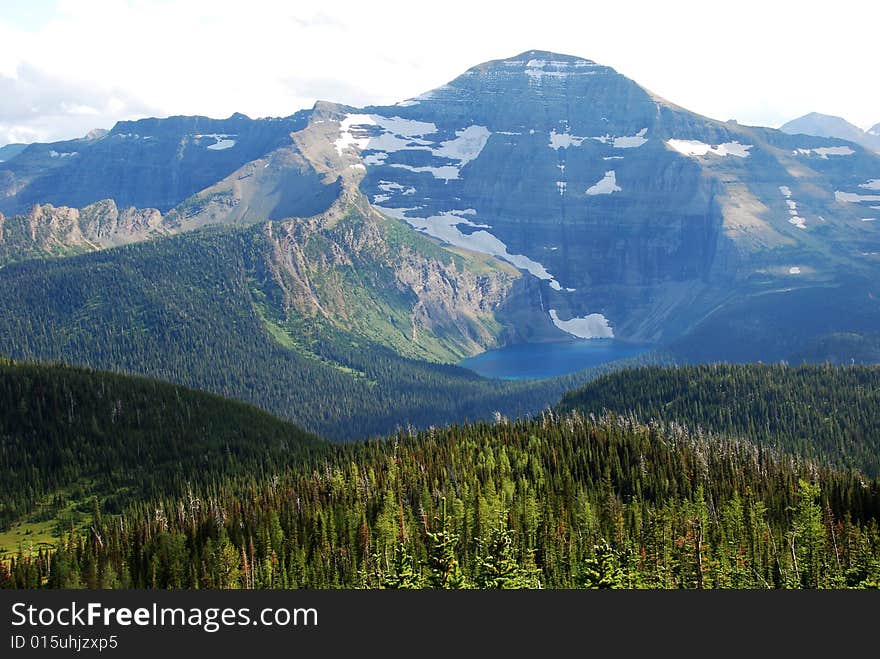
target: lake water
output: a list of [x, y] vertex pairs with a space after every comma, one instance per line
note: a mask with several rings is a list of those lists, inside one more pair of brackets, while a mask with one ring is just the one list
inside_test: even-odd
[[464, 360], [459, 365], [486, 377], [508, 379], [534, 379], [558, 376], [600, 365], [612, 361], [634, 356], [649, 351], [651, 346], [633, 344], [613, 339], [592, 339], [564, 342], [518, 344], [495, 350], [490, 350]]

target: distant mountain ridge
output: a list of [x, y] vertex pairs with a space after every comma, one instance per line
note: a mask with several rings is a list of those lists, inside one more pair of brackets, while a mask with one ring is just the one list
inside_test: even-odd
[[790, 134], [805, 134], [823, 137], [831, 137], [850, 141], [876, 152], [880, 152], [880, 123], [867, 131], [865, 131], [840, 117], [813, 112], [788, 122], [779, 128], [783, 131]]
[[[253, 120], [241, 114], [234, 114], [226, 119], [175, 116], [164, 119], [153, 118], [119, 122], [109, 131], [93, 131], [84, 138], [46, 144], [30, 144], [13, 159], [0, 165], [0, 212], [11, 214], [25, 212], [35, 204], [81, 207], [110, 198], [120, 206], [153, 207], [163, 212], [179, 204], [189, 196], [211, 185], [247, 163], [290, 142], [290, 133], [303, 127], [308, 112], [300, 112], [286, 118]], [[309, 214], [315, 211], [307, 207], [300, 211]]]
[[28, 144], [20, 143], [11, 143], [0, 147], [0, 162], [5, 162], [15, 157], [27, 148]]

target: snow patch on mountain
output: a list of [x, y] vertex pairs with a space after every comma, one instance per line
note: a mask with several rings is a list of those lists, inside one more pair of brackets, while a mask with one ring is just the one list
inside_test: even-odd
[[575, 135], [573, 135], [569, 132], [557, 133], [554, 128], [550, 133], [549, 147], [555, 150], [564, 149], [570, 146], [579, 146], [588, 138]]
[[573, 336], [586, 339], [603, 338], [613, 338], [614, 334], [609, 322], [605, 316], [597, 313], [588, 315], [584, 317], [574, 317], [568, 320], [564, 320], [560, 319], [555, 309], [549, 309], [549, 315], [554, 325], [563, 331]]
[[452, 165], [447, 165], [438, 167], [426, 166], [416, 167], [399, 163], [393, 163], [389, 166], [419, 173], [430, 173], [436, 179], [447, 181], [459, 178], [459, 167]]
[[[524, 72], [530, 79], [530, 83], [541, 84], [545, 78], [556, 79], [564, 79], [571, 75], [593, 75], [597, 73], [594, 69], [599, 67], [591, 62], [583, 61], [559, 61], [539, 59], [531, 59], [525, 63]], [[522, 60], [506, 61], [506, 66], [518, 66], [522, 64]]]
[[632, 148], [637, 148], [648, 142], [648, 140], [645, 136], [647, 132], [647, 128], [642, 128], [636, 135], [615, 137], [611, 138], [611, 142], [614, 147], [619, 149]]
[[754, 145], [741, 144], [737, 141], [711, 145], [695, 140], [670, 139], [665, 142], [669, 147], [684, 155], [694, 157], [704, 156], [710, 153], [721, 157], [729, 155], [744, 158], [749, 156], [749, 151]]
[[[341, 156], [345, 150], [352, 147], [356, 147], [361, 150], [365, 149], [371, 139], [369, 135], [364, 135], [362, 126], [370, 126], [375, 125], [375, 122], [369, 114], [347, 114], [342, 120], [339, 125], [340, 135], [334, 143], [337, 153]], [[354, 136], [357, 131], [358, 136]], [[359, 131], [356, 127], [360, 127]]]
[[801, 274], [801, 268], [796, 266], [789, 268], [789, 274], [794, 275]]
[[840, 191], [835, 191], [835, 200], [840, 203], [849, 203], [872, 202], [880, 201], [880, 195], [864, 195]]
[[209, 139], [213, 139], [214, 143], [207, 146], [207, 150], [225, 150], [231, 148], [236, 145], [236, 139], [230, 139], [238, 136], [235, 134], [218, 134], [206, 134], [194, 135], [195, 140]]
[[416, 193], [416, 188], [409, 186], [404, 186], [396, 182], [384, 180], [380, 180], [377, 187], [381, 190], [388, 193], [395, 192], [405, 195], [412, 195]]
[[809, 149], [799, 148], [793, 151], [793, 155], [808, 155], [811, 153], [815, 153], [824, 159], [828, 159], [828, 156], [843, 156], [852, 155], [856, 152], [848, 146], [835, 146], [833, 147], [821, 147]]
[[397, 117], [387, 117], [380, 115], [370, 115], [371, 119], [379, 126], [388, 132], [397, 135], [413, 138], [436, 133], [437, 129], [436, 125], [432, 122], [425, 122]]
[[585, 191], [585, 194], [590, 195], [605, 195], [620, 191], [623, 189], [616, 184], [616, 174], [614, 170], [605, 171], [604, 177]]
[[806, 221], [798, 215], [797, 202], [791, 199], [792, 195], [791, 189], [787, 186], [779, 186], [779, 190], [785, 198], [791, 216], [788, 221], [799, 229], [806, 229]]
[[551, 130], [550, 135], [549, 147], [555, 150], [564, 149], [572, 146], [576, 147], [581, 145], [587, 140], [593, 140], [610, 145], [618, 149], [623, 149], [636, 148], [640, 147], [649, 141], [645, 136], [647, 132], [647, 128], [643, 128], [634, 135], [630, 136], [615, 136], [608, 134], [601, 136], [580, 136], [572, 134], [567, 131], [561, 133]]
[[[466, 218], [476, 214], [475, 209], [468, 209], [444, 211], [438, 214], [421, 217], [415, 216], [419, 208], [395, 208], [376, 206], [379, 211], [406, 222], [415, 229], [441, 240], [451, 245], [490, 255], [499, 258], [536, 277], [547, 282], [555, 290], [563, 289], [544, 265], [524, 255], [510, 253], [506, 244], [485, 229], [492, 228], [488, 225], [477, 223]], [[469, 233], [461, 232], [460, 226], [479, 229]]]
[[383, 165], [389, 154], [385, 152], [376, 152], [378, 153], [369, 154], [363, 157], [363, 161], [366, 165], [371, 166], [378, 166]]
[[464, 129], [456, 131], [456, 138], [443, 142], [436, 148], [431, 150], [433, 155], [459, 161], [459, 168], [478, 157], [488, 141], [491, 134], [485, 126], [472, 125]]
[[[459, 178], [460, 169], [480, 154], [491, 136], [491, 132], [484, 126], [472, 125], [456, 131], [454, 138], [439, 142], [424, 137], [439, 132], [435, 123], [373, 114], [347, 114], [339, 123], [340, 134], [334, 143], [338, 154], [342, 155], [345, 150], [353, 147], [362, 152], [369, 152], [364, 155], [363, 161], [366, 166], [380, 166], [387, 165], [415, 172], [426, 172], [438, 179], [447, 181]], [[388, 163], [389, 154], [405, 150], [430, 152], [433, 157], [455, 162], [455, 164], [439, 163], [435, 166], [414, 166], [402, 163]]]
[[880, 179], [869, 179], [866, 183], [858, 185], [858, 187], [870, 190], [880, 190]]
[[[350, 147], [356, 147], [361, 151], [371, 150], [385, 153], [366, 156], [371, 160], [366, 164], [381, 164], [387, 157], [387, 153], [408, 149], [428, 149], [432, 142], [420, 138], [425, 135], [437, 133], [437, 126], [430, 122], [423, 122], [397, 117], [389, 117], [373, 114], [347, 114], [340, 122], [340, 136], [335, 142], [338, 155], [342, 155], [343, 151]], [[382, 130], [375, 135], [375, 126]]]

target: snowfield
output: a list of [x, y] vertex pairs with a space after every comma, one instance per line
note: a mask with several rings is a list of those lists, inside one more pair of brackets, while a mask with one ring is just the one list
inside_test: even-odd
[[604, 177], [585, 191], [585, 194], [590, 195], [605, 195], [610, 194], [621, 191], [623, 189], [616, 184], [616, 174], [614, 170], [606, 171]]
[[573, 336], [586, 339], [601, 338], [614, 338], [614, 334], [609, 322], [605, 316], [601, 314], [590, 314], [584, 317], [574, 317], [568, 320], [561, 320], [558, 315], [556, 309], [550, 309], [549, 314], [552, 321], [556, 327]]
[[709, 154], [723, 157], [729, 155], [744, 158], [749, 156], [749, 150], [754, 146], [742, 144], [736, 141], [715, 145], [711, 145], [695, 140], [689, 140], [669, 139], [666, 142], [669, 147], [684, 155], [693, 157], [705, 156]]
[[808, 155], [811, 153], [815, 153], [824, 159], [828, 159], [828, 156], [845, 156], [852, 155], [856, 152], [849, 147], [843, 146], [836, 146], [834, 147], [822, 147], [807, 149], [799, 148], [793, 151], [793, 155]]

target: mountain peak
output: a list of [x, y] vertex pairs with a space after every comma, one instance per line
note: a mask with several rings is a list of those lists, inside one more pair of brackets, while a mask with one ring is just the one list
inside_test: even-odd
[[544, 60], [559, 65], [567, 64], [566, 65], [582, 63], [589, 65], [597, 65], [596, 62], [581, 57], [549, 51], [539, 50], [527, 50], [513, 57], [499, 60], [506, 63], [510, 63], [522, 61], [527, 63], [533, 60]]
[[816, 112], [812, 112], [786, 123], [780, 127], [781, 131], [791, 134], [806, 134], [821, 137], [827, 137], [841, 139], [856, 143], [869, 150], [880, 152], [880, 142], [873, 130], [865, 131], [840, 117]]
[[510, 72], [517, 72], [521, 71], [528, 75], [539, 77], [545, 73], [552, 76], [563, 77], [567, 75], [581, 73], [590, 75], [597, 70], [612, 72], [614, 70], [588, 59], [571, 55], [542, 50], [528, 50], [511, 57], [485, 62], [473, 67], [468, 71], [489, 70], [506, 70]]

